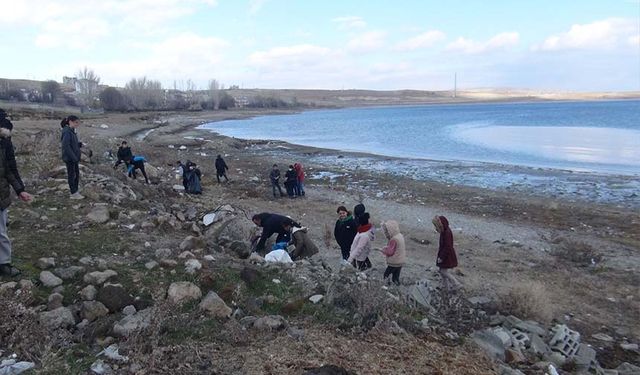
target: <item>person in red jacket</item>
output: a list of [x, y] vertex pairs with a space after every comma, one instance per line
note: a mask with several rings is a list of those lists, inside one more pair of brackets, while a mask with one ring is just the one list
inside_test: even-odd
[[436, 231], [440, 234], [439, 243], [439, 248], [437, 256], [436, 265], [439, 269], [445, 289], [448, 292], [456, 291], [462, 287], [461, 283], [452, 275], [450, 270], [458, 266], [457, 258], [453, 243], [453, 235], [446, 217], [436, 215], [432, 221]]
[[305, 174], [303, 167], [301, 163], [295, 163], [294, 166], [294, 170], [296, 171], [297, 179], [297, 183], [295, 191], [297, 196], [305, 196], [304, 184]]

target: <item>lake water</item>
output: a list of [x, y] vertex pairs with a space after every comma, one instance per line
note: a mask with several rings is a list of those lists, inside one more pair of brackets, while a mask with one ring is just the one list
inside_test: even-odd
[[310, 111], [291, 115], [265, 116], [244, 120], [232, 120], [207, 124], [202, 127], [224, 135], [248, 139], [274, 139], [302, 145], [414, 159], [481, 162], [628, 175], [640, 175], [640, 100], [620, 100], [616, 101], [512, 103], [403, 106]]

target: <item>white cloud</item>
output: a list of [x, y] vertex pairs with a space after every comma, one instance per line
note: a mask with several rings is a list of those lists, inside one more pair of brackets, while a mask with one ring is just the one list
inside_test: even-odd
[[347, 50], [358, 53], [369, 52], [381, 49], [385, 45], [385, 41], [387, 33], [383, 31], [372, 31], [368, 32], [365, 32], [352, 38], [347, 45]]
[[639, 33], [638, 24], [633, 19], [617, 18], [610, 18], [586, 24], [575, 24], [566, 32], [550, 36], [544, 40], [542, 44], [534, 46], [532, 49], [536, 50], [553, 51], [571, 49], [611, 49], [628, 40]]
[[362, 17], [356, 16], [344, 16], [342, 17], [337, 17], [332, 19], [332, 23], [333, 22], [338, 24], [338, 28], [342, 30], [346, 30], [357, 29], [366, 27], [366, 23]]
[[409, 51], [432, 46], [436, 43], [445, 39], [446, 35], [442, 31], [436, 30], [432, 30], [420, 34], [401, 42], [396, 45], [396, 49], [402, 51]]
[[518, 44], [519, 40], [519, 33], [515, 32], [504, 32], [496, 35], [486, 41], [476, 41], [460, 37], [447, 46], [447, 50], [471, 54], [478, 54], [514, 46]]
[[48, 21], [44, 23], [41, 33], [36, 36], [35, 44], [39, 47], [44, 48], [52, 48], [65, 47], [71, 49], [86, 49], [92, 47], [98, 39], [110, 35], [110, 29], [108, 23], [101, 19], [97, 18], [88, 18], [84, 19], [75, 19], [68, 22], [54, 21]]
[[258, 13], [261, 10], [264, 5], [268, 0], [251, 0], [249, 4], [249, 13], [253, 15], [254, 14]]
[[249, 57], [249, 61], [252, 66], [278, 70], [282, 69], [286, 70], [296, 67], [309, 67], [316, 64], [324, 58], [331, 54], [331, 49], [309, 44], [302, 44], [293, 46], [281, 47], [276, 47], [266, 51], [260, 51], [252, 53]]

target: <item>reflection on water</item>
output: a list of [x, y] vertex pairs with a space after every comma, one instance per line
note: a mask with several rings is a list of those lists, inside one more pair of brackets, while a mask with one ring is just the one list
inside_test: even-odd
[[463, 142], [491, 149], [531, 155], [555, 160], [636, 166], [640, 166], [640, 131], [627, 129], [583, 127], [555, 127], [497, 126], [476, 126], [472, 127], [458, 127], [453, 133]]

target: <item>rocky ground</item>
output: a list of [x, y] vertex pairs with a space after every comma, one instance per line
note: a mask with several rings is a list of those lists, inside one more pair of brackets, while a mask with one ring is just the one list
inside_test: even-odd
[[[30, 205], [15, 202], [10, 212], [15, 264], [24, 271], [21, 279], [1, 281], [0, 321], [0, 373], [18, 373], [18, 363], [32, 363], [35, 373], [59, 373], [380, 374], [507, 374], [580, 373], [636, 374], [639, 366], [640, 319], [640, 224], [637, 213], [627, 208], [540, 198], [532, 195], [402, 179], [391, 175], [305, 163], [311, 157], [332, 152], [271, 142], [231, 139], [195, 130], [192, 125], [212, 120], [258, 115], [263, 112], [181, 113], [104, 115], [86, 118], [78, 133], [94, 152], [82, 167], [82, 201], [69, 201], [64, 172], [58, 158], [59, 112], [13, 112], [16, 128], [14, 139], [24, 180], [37, 199]], [[375, 224], [388, 219], [398, 220], [408, 244], [409, 262], [403, 269], [401, 287], [388, 286], [381, 280], [385, 262], [378, 252], [371, 256], [375, 267], [363, 274], [341, 266], [332, 233], [337, 205], [352, 207], [360, 201], [366, 205]], [[271, 264], [249, 251], [249, 239], [256, 229], [248, 218], [260, 211], [284, 213], [306, 225], [321, 252], [311, 259], [290, 264]], [[443, 296], [434, 264], [438, 241], [429, 221], [436, 214], [446, 215], [452, 224], [461, 267], [456, 276], [464, 283], [464, 291], [452, 297]], [[287, 164], [302, 160], [308, 171], [305, 199], [272, 199], [267, 176], [271, 163]], [[121, 170], [113, 170], [105, 151], [115, 146], [126, 138], [135, 153], [146, 156], [152, 185], [128, 179]], [[187, 195], [176, 189], [175, 160], [194, 160], [204, 172], [202, 196]], [[218, 153], [226, 155], [231, 182], [215, 183], [213, 160]], [[205, 227], [201, 217], [215, 211], [216, 222]], [[373, 246], [385, 245], [381, 233]]]

